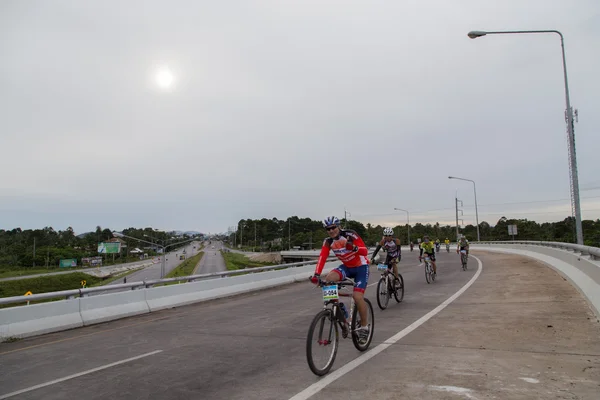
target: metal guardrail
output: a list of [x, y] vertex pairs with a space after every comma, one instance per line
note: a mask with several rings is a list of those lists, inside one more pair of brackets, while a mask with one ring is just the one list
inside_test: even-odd
[[[199, 280], [215, 278], [225, 278], [232, 275], [238, 275], [284, 269], [298, 267], [317, 263], [314, 259], [310, 261], [306, 261], [253, 268], [246, 268], [242, 269], [179, 277], [159, 279], [104, 286], [68, 290], [35, 294], [27, 296], [17, 296], [0, 298], [0, 305], [19, 303], [25, 303], [38, 300], [42, 300], [63, 297], [66, 299], [72, 299], [78, 297], [87, 297], [91, 293], [131, 288], [129, 289], [134, 290], [145, 288], [150, 288], [158, 284], [180, 281], [191, 282]], [[326, 261], [332, 261], [338, 258], [331, 256]]]
[[596, 247], [575, 244], [573, 243], [556, 242], [536, 241], [483, 241], [479, 242], [470, 243], [473, 245], [482, 244], [508, 244], [531, 245], [550, 247], [563, 249], [575, 252], [578, 252], [585, 256], [589, 255], [592, 260], [596, 260], [600, 259], [600, 248]]

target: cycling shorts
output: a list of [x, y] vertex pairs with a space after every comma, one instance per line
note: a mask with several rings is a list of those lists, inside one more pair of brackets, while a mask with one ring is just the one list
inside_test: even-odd
[[423, 256], [424, 258], [426, 254], [427, 255], [430, 257], [431, 261], [436, 261], [435, 257], [435, 253], [428, 253], [424, 252]]
[[353, 290], [359, 292], [364, 293], [367, 287], [368, 280], [369, 274], [369, 266], [366, 264], [358, 267], [354, 267], [350, 268], [342, 264], [337, 268], [333, 270], [340, 276], [340, 280], [344, 280], [348, 277], [354, 279], [355, 283]]
[[401, 257], [401, 255], [395, 256], [390, 256], [390, 254], [389, 253], [386, 257], [385, 264], [388, 265], [396, 263], [400, 261]]

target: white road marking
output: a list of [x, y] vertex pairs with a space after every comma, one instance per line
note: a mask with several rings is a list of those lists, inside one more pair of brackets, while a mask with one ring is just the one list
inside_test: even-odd
[[331, 383], [348, 373], [397, 342], [444, 309], [469, 288], [477, 279], [481, 273], [482, 269], [482, 261], [478, 258], [472, 255], [478, 262], [478, 269], [474, 276], [460, 289], [454, 294], [434, 309], [404, 329], [388, 339], [381, 344], [365, 353], [326, 376], [317, 382], [311, 385], [301, 392], [290, 398], [289, 400], [306, 400], [323, 389]]
[[155, 350], [155, 351], [109, 364], [85, 371], [54, 380], [30, 387], [21, 390], [6, 394], [0, 396], [0, 400], [15, 396], [24, 393], [48, 386], [91, 373], [132, 361], [152, 355], [162, 352], [162, 350]]
[[520, 377], [519, 379], [523, 380], [529, 383], [539, 383], [540, 381], [538, 379], [525, 377]]
[[449, 392], [457, 394], [462, 395], [469, 399], [476, 399], [476, 397], [475, 397], [470, 394], [474, 391], [471, 389], [461, 387], [451, 386], [430, 386], [430, 388], [435, 390]]

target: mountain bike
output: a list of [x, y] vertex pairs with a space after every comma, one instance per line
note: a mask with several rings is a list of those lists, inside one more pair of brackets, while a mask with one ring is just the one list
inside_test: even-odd
[[463, 250], [460, 250], [461, 258], [461, 262], [463, 270], [467, 270], [467, 265], [468, 257], [467, 253], [465, 249], [461, 249]]
[[[334, 282], [324, 282], [319, 279], [318, 287], [322, 288], [324, 307], [314, 318], [308, 330], [306, 352], [308, 364], [312, 372], [319, 376], [327, 374], [333, 365], [337, 353], [339, 341], [339, 330], [341, 330], [343, 339], [351, 336], [356, 350], [365, 351], [369, 348], [373, 337], [374, 327], [374, 312], [370, 301], [365, 296], [364, 300], [367, 306], [369, 332], [367, 338], [360, 338], [356, 330], [361, 325], [360, 317], [351, 292], [339, 291], [347, 286], [354, 287], [355, 282], [348, 278], [342, 281]], [[319, 350], [325, 350], [326, 355], [324, 363], [318, 363], [314, 353]], [[339, 301], [339, 297], [350, 297], [350, 308], [349, 313], [344, 304]], [[317, 333], [316, 340], [312, 337]]]
[[448, 244], [446, 244], [446, 248], [448, 253], [449, 253], [450, 247], [450, 245]]
[[399, 287], [396, 287], [396, 279], [393, 273], [391, 263], [387, 264], [381, 263], [377, 265], [377, 269], [383, 272], [377, 286], [377, 302], [380, 309], [382, 310], [386, 309], [390, 299], [393, 294], [398, 304], [402, 301], [404, 294], [404, 281], [402, 276], [398, 270], [399, 283]]
[[430, 257], [427, 254], [423, 257], [425, 261], [425, 274], [426, 280], [428, 284], [434, 281], [435, 279], [435, 275], [433, 271], [433, 266], [432, 266]]

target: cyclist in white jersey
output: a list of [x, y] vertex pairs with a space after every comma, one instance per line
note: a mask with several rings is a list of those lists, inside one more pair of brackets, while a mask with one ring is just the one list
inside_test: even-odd
[[393, 237], [393, 229], [388, 227], [384, 229], [384, 235], [382, 239], [378, 244], [372, 256], [371, 260], [371, 264], [374, 264], [374, 260], [379, 250], [383, 247], [387, 254], [385, 264], [389, 266], [391, 264], [393, 267], [393, 274], [394, 272], [396, 286], [400, 285], [400, 280], [399, 280], [397, 263], [401, 260], [401, 244], [399, 239]]

